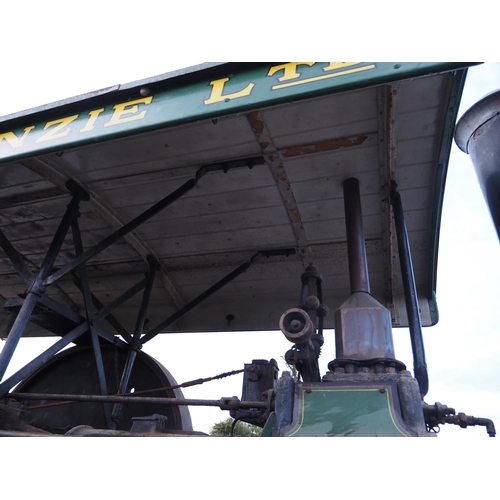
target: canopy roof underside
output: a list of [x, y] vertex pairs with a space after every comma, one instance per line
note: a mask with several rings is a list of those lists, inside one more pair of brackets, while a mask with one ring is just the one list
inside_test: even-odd
[[[276, 330], [282, 312], [298, 305], [302, 272], [312, 262], [323, 276], [323, 299], [331, 311], [325, 320], [325, 328], [334, 328], [333, 312], [350, 296], [342, 184], [350, 176], [359, 179], [372, 296], [390, 309], [395, 327], [408, 325], [389, 196], [391, 180], [397, 183], [405, 213], [423, 322], [426, 327], [438, 321], [433, 294], [435, 287], [435, 253], [443, 186], [443, 140], [455, 74], [449, 72], [238, 112], [110, 140], [39, 155], [0, 165], [0, 228], [33, 269], [39, 268], [71, 196], [64, 186], [71, 177], [90, 193], [89, 202], [82, 202], [79, 223], [85, 249], [93, 245], [195, 176], [201, 165], [262, 156], [265, 163], [253, 167], [211, 172], [202, 177], [195, 188], [127, 236], [90, 260], [87, 265], [92, 293], [105, 305], [143, 279], [148, 267], [146, 256], [152, 253], [162, 265], [153, 287], [146, 331], [175, 312], [261, 250], [295, 249], [295, 255], [265, 257], [172, 325], [166, 331]], [[70, 273], [47, 289], [47, 295], [83, 315], [83, 298]], [[24, 293], [26, 286], [2, 251], [0, 262], [0, 293], [5, 299]], [[115, 317], [132, 332], [141, 300], [141, 292], [115, 311]], [[61, 267], [76, 256], [70, 231], [55, 265]], [[0, 327], [3, 337], [8, 333], [13, 316], [2, 310]], [[31, 325], [25, 335], [46, 335], [51, 333]]]

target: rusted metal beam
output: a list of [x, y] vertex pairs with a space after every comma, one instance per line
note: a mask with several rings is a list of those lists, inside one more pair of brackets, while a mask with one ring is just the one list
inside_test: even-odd
[[312, 259], [311, 249], [309, 246], [301, 215], [283, 161], [264, 120], [263, 115], [261, 111], [255, 111], [247, 114], [247, 118], [254, 132], [256, 138], [265, 156], [266, 161], [269, 166], [276, 183], [293, 231], [301, 260], [305, 269]]
[[376, 139], [374, 134], [364, 134], [359, 136], [339, 138], [323, 141], [317, 143], [300, 146], [296, 146], [291, 148], [284, 148], [279, 151], [282, 156], [287, 158], [306, 155], [310, 154], [328, 152], [353, 147], [361, 146], [367, 141]]

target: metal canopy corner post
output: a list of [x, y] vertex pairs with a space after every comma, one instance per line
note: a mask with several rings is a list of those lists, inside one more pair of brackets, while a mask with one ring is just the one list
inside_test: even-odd
[[429, 386], [429, 382], [423, 341], [422, 326], [418, 301], [418, 296], [413, 269], [410, 246], [400, 194], [397, 190], [397, 184], [393, 181], [391, 187], [391, 200], [393, 208], [394, 218], [398, 244], [398, 250], [401, 268], [405, 300], [409, 323], [409, 327], [414, 363], [414, 373], [420, 388], [420, 392], [423, 398], [427, 393]]
[[9, 364], [18, 343], [34, 309], [39, 299], [44, 293], [44, 282], [51, 270], [70, 227], [73, 221], [78, 214], [80, 201], [86, 199], [86, 193], [79, 188], [75, 183], [69, 183], [67, 187], [73, 192], [73, 196], [60, 223], [38, 273], [32, 284], [29, 287], [27, 295], [12, 327], [10, 331], [0, 356], [0, 380], [2, 379]]

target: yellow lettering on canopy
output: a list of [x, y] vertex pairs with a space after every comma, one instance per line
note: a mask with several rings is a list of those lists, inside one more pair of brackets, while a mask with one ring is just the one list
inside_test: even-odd
[[101, 113], [106, 109], [104, 108], [99, 108], [101, 109], [94, 110], [89, 113], [89, 118], [86, 124], [80, 131], [81, 132], [85, 132], [93, 130], [95, 127], [95, 123], [100, 113]]
[[55, 139], [64, 137], [68, 135], [70, 131], [70, 127], [63, 131], [62, 129], [78, 118], [79, 114], [51, 121], [46, 123], [43, 130], [46, 130], [50, 128], [50, 130], [35, 141], [37, 143]]
[[355, 65], [360, 63], [358, 62], [331, 62], [328, 64], [330, 65], [323, 68], [323, 71], [331, 71], [350, 66]]
[[277, 81], [287, 81], [293, 79], [298, 78], [302, 75], [297, 72], [297, 67], [300, 65], [314, 66], [315, 62], [293, 62], [271, 67], [269, 71], [267, 76], [272, 76], [277, 72], [283, 70], [284, 72], [283, 76], [279, 77]]
[[242, 90], [234, 93], [228, 94], [223, 95], [224, 87], [226, 82], [229, 81], [229, 78], [222, 78], [224, 79], [214, 80], [209, 83], [212, 87], [212, 91], [209, 98], [203, 102], [206, 104], [210, 104], [243, 97], [250, 95], [252, 90], [255, 85], [254, 83], [250, 83]]
[[139, 104], [150, 104], [154, 96], [150, 96], [145, 98], [118, 104], [113, 107], [114, 112], [109, 121], [103, 125], [106, 127], [117, 125], [137, 120], [143, 119], [146, 114], [146, 110], [139, 112]]
[[[350, 68], [349, 67], [360, 63], [331, 63], [322, 70], [328, 73], [317, 76], [313, 76], [305, 78], [294, 78], [290, 81], [284, 83], [280, 83], [271, 87], [272, 91], [293, 87], [299, 85], [308, 84], [325, 80], [353, 74], [375, 69], [377, 65], [373, 64], [368, 64], [365, 66], [361, 66]], [[282, 64], [281, 68], [277, 66], [270, 69], [284, 69]], [[289, 75], [292, 76], [292, 74], [289, 69]], [[298, 64], [297, 62], [292, 64]], [[286, 68], [285, 70], [285, 76], [286, 74]], [[339, 69], [343, 69], [340, 72]]]
[[21, 138], [17, 137], [13, 132], [9, 132], [0, 134], [0, 142], [5, 139], [13, 148], [17, 148], [22, 147], [25, 139], [29, 132], [35, 128], [35, 126], [29, 126], [24, 129], [24, 132]]

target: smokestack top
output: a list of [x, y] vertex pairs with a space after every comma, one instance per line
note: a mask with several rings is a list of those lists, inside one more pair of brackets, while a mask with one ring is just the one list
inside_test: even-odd
[[480, 127], [489, 120], [500, 113], [500, 88], [486, 95], [469, 109], [459, 120], [455, 132], [455, 140], [458, 147], [464, 152], [469, 154], [469, 141], [471, 137], [476, 131]]

